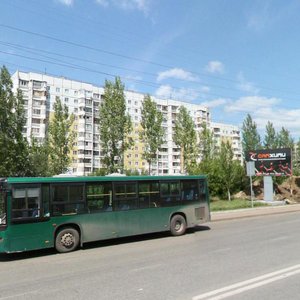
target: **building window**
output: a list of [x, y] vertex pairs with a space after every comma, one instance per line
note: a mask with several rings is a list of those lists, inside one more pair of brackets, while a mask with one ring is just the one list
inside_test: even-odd
[[40, 115], [41, 111], [40, 109], [33, 109], [33, 114], [35, 114]]
[[32, 128], [32, 134], [35, 134], [33, 135], [39, 134], [40, 130], [39, 128]]
[[40, 122], [41, 120], [36, 118], [32, 118], [32, 123], [35, 124], [40, 124]]
[[57, 87], [56, 90], [57, 94], [58, 93], [60, 92], [60, 88]]
[[19, 79], [21, 80], [19, 80], [19, 85], [22, 87], [28, 87], [29, 82], [24, 80]]

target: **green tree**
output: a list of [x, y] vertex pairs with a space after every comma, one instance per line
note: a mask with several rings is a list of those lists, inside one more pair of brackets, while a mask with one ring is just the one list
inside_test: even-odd
[[164, 131], [162, 125], [163, 118], [163, 114], [158, 110], [155, 102], [151, 100], [150, 95], [146, 95], [143, 102], [141, 115], [142, 115], [141, 125], [142, 127], [142, 131], [140, 134], [140, 139], [144, 144], [145, 149], [143, 154], [143, 158], [148, 162], [149, 170], [149, 176], [151, 173], [151, 163], [156, 160], [156, 155], [159, 148], [164, 142]]
[[266, 126], [266, 133], [264, 139], [264, 145], [265, 149], [276, 149], [278, 146], [278, 142], [276, 132], [272, 122], [268, 121], [267, 125]]
[[293, 163], [292, 161], [293, 167], [293, 175], [298, 176], [300, 175], [300, 139], [299, 139], [295, 147], [293, 152], [292, 150], [292, 155]]
[[124, 91], [124, 86], [119, 77], [116, 77], [114, 82], [106, 80], [105, 83], [103, 102], [100, 108], [99, 116], [100, 138], [100, 142], [102, 150], [104, 156], [102, 162], [109, 173], [117, 172], [120, 168], [123, 172], [124, 166], [124, 152], [132, 146], [132, 140], [129, 136], [132, 130], [132, 125], [130, 117], [126, 112], [126, 105]]
[[181, 172], [183, 173], [196, 164], [196, 160], [198, 156], [197, 137], [196, 130], [195, 132], [194, 124], [193, 120], [188, 111], [184, 106], [179, 107], [179, 112], [176, 119], [175, 124], [173, 140], [176, 145], [180, 146], [181, 150]]
[[229, 201], [231, 201], [231, 195], [234, 190], [236, 190], [238, 183], [244, 172], [244, 170], [239, 161], [233, 159], [234, 155], [230, 141], [224, 142], [222, 140], [217, 163], [219, 171], [218, 175], [220, 179], [219, 181], [226, 191], [227, 195]]
[[213, 132], [208, 128], [206, 123], [202, 123], [204, 124], [201, 124], [201, 130], [199, 134], [199, 142], [200, 156], [201, 160], [199, 164], [197, 164], [195, 168], [193, 168], [189, 169], [189, 173], [192, 174], [200, 174], [198, 173], [207, 174], [213, 174], [213, 161], [215, 160], [217, 153], [216, 143], [214, 137]]
[[277, 135], [277, 142], [278, 148], [289, 148], [293, 149], [294, 144], [294, 140], [293, 139], [290, 135], [290, 134], [289, 130], [288, 130], [283, 127], [282, 127], [280, 131]]
[[30, 168], [28, 156], [28, 143], [25, 137], [23, 137], [22, 131], [26, 121], [23, 104], [23, 98], [20, 90], [17, 91], [17, 95], [14, 95], [12, 90], [13, 86], [10, 75], [5, 66], [1, 67], [0, 82], [0, 162], [0, 176], [25, 176], [30, 175]]
[[43, 143], [39, 144], [36, 139], [37, 138], [31, 137], [31, 144], [29, 150], [29, 158], [31, 166], [31, 176], [38, 177], [51, 176], [52, 174], [50, 173], [49, 166], [49, 157], [50, 151], [48, 142], [47, 138]]
[[74, 121], [74, 114], [69, 115], [67, 106], [62, 104], [60, 98], [57, 96], [54, 105], [54, 112], [53, 119], [50, 120], [49, 125], [48, 131], [49, 151], [49, 164], [50, 174], [55, 175], [60, 174], [66, 172], [71, 162], [69, 154], [71, 152], [75, 136], [75, 132], [71, 130], [72, 125]]
[[260, 136], [257, 130], [257, 126], [250, 115], [251, 114], [247, 114], [246, 118], [243, 123], [242, 130], [242, 144], [245, 157], [246, 157], [246, 153], [251, 150], [256, 150], [261, 148], [261, 142]]

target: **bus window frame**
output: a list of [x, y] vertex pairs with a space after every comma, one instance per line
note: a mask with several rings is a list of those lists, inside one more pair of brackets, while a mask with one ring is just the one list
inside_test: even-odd
[[[160, 181], [158, 180], [147, 180], [143, 181], [139, 181], [138, 184], [138, 209], [142, 209], [157, 208], [161, 206], [160, 184]], [[140, 191], [140, 186], [142, 185], [150, 185], [150, 190], [148, 191], [142, 192], [144, 191]], [[141, 203], [145, 203], [144, 200], [142, 201], [139, 199], [146, 197], [147, 197], [148, 203], [148, 205], [146, 206], [141, 206]], [[152, 188], [153, 188], [152, 184], [156, 184], [158, 185], [157, 190], [153, 191]], [[153, 194], [157, 194], [157, 198], [153, 199]]]
[[[11, 224], [30, 223], [44, 222], [49, 220], [51, 218], [48, 216], [44, 216], [44, 210], [42, 198], [42, 184], [30, 183], [32, 184], [14, 184], [11, 189], [11, 206], [10, 208]], [[24, 189], [26, 190], [30, 188], [38, 188], [39, 190], [39, 194], [38, 198], [39, 204], [39, 215], [37, 216], [30, 216], [14, 218], [13, 216], [13, 212], [17, 210], [13, 210], [14, 192], [17, 189]], [[18, 210], [19, 211], [30, 212], [31, 210], [32, 209], [28, 209], [28, 205], [27, 204], [27, 208]], [[26, 199], [28, 196], [26, 191], [26, 193]]]
[[[135, 181], [119, 181], [113, 182], [112, 187], [113, 185], [113, 211], [121, 211], [134, 210], [139, 209], [138, 204], [138, 181], [133, 180]], [[126, 187], [128, 184], [133, 185], [134, 183], [135, 187], [135, 195], [131, 197], [127, 197], [128, 194], [127, 194]], [[118, 186], [125, 186], [125, 190], [124, 195], [126, 195], [125, 197], [117, 197], [116, 188]], [[123, 202], [122, 206], [119, 205]]]
[[3, 199], [2, 197], [3, 203], [3, 213], [5, 217], [5, 223], [2, 223], [2, 219], [0, 225], [0, 230], [6, 228], [8, 223], [8, 210], [7, 199], [8, 191], [6, 187], [5, 187], [3, 182], [0, 182], [0, 194], [1, 192]]
[[[86, 207], [88, 211], [88, 213], [94, 214], [95, 213], [113, 212], [113, 185], [111, 181], [104, 181], [96, 182], [98, 181], [94, 182], [85, 182], [85, 199]], [[104, 206], [100, 209], [91, 209], [91, 207], [89, 205], [89, 201], [88, 197], [91, 196], [95, 196], [95, 194], [89, 194], [88, 196], [88, 188], [91, 187], [96, 187], [101, 185], [106, 185], [110, 187], [110, 193], [108, 194], [100, 194], [97, 196], [106, 197], [104, 196], [109, 196], [108, 203], [105, 203], [105, 200], [103, 200], [104, 202], [103, 201]]]
[[[175, 180], [169, 179], [171, 180], [166, 180], [160, 181], [160, 194], [161, 206], [174, 206], [182, 204], [181, 195], [181, 185], [180, 187], [181, 180], [179, 179], [173, 179]], [[170, 184], [174, 184], [174, 183], [178, 185], [178, 191], [176, 194], [172, 194], [171, 192], [171, 188]], [[168, 194], [163, 194], [162, 188], [162, 184], [168, 184]]]
[[[85, 192], [86, 186], [86, 182], [62, 182], [58, 183], [51, 183], [50, 186], [50, 207], [49, 212], [50, 210], [50, 216], [55, 217], [70, 215], [84, 214], [88, 213], [86, 197], [86, 190]], [[67, 187], [68, 196], [68, 200], [66, 201], [54, 201], [54, 188], [58, 186], [63, 186]], [[80, 186], [83, 188], [82, 192], [82, 196], [83, 196], [81, 201], [74, 202], [69, 202], [70, 197], [69, 188], [72, 186]], [[62, 212], [55, 214], [54, 213], [54, 206], [57, 205], [64, 205], [62, 206], [69, 205], [75, 205], [77, 204], [83, 204], [83, 208], [78, 212], [75, 208], [74, 211], [66, 212]]]

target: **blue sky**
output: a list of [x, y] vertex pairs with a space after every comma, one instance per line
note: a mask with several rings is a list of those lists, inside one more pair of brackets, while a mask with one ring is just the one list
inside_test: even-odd
[[150, 94], [162, 98], [170, 98], [204, 105], [210, 108], [213, 121], [227, 123], [241, 126], [246, 114], [250, 113], [263, 136], [266, 122], [270, 120], [278, 131], [284, 125], [296, 140], [300, 135], [300, 92], [299, 88], [300, 52], [299, 17], [300, 1], [228, 0], [27, 0], [0, 0], [0, 65], [5, 64], [12, 73], [16, 70], [43, 72], [53, 75], [62, 76], [103, 86], [105, 79], [111, 80], [116, 76], [120, 76], [128, 89]]

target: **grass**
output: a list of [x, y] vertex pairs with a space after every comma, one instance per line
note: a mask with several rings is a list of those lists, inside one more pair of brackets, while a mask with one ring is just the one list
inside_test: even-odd
[[[226, 200], [211, 200], [210, 205], [211, 212], [212, 211], [218, 211], [231, 210], [247, 208], [251, 208], [251, 201], [242, 199], [234, 199], [230, 201]], [[254, 202], [254, 207], [263, 206], [268, 206], [268, 204], [256, 202]]]

